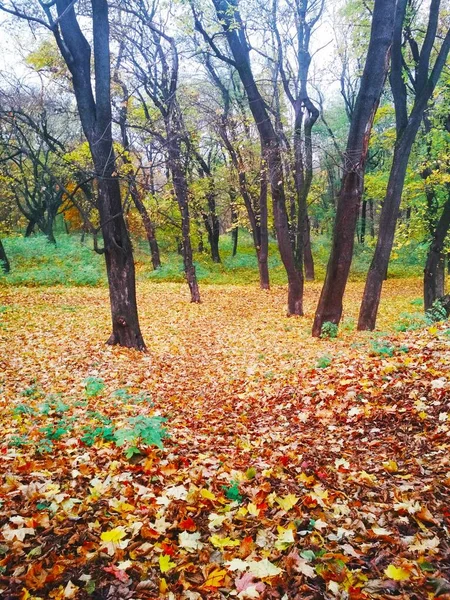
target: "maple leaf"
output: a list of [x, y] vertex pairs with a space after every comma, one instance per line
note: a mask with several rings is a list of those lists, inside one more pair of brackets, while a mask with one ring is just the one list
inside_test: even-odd
[[215, 569], [210, 572], [207, 578], [202, 587], [206, 589], [209, 588], [217, 588], [223, 585], [224, 579], [226, 575], [226, 570], [220, 569]]
[[159, 566], [161, 573], [165, 573], [169, 571], [176, 566], [176, 563], [170, 561], [171, 558], [170, 555], [162, 554], [159, 557]]
[[402, 581], [406, 580], [410, 578], [410, 572], [403, 568], [390, 564], [384, 571], [385, 575], [391, 579], [398, 581]]
[[190, 552], [203, 548], [204, 544], [200, 540], [201, 535], [199, 532], [191, 533], [185, 532], [179, 533], [179, 546]]
[[28, 527], [15, 528], [11, 528], [5, 525], [2, 530], [2, 534], [6, 540], [12, 541], [15, 539], [22, 541], [24, 540], [25, 536], [30, 535], [30, 536], [35, 534], [35, 529]]
[[215, 534], [209, 538], [210, 543], [215, 547], [218, 548], [222, 548], [229, 547], [238, 546], [240, 545], [240, 541], [238, 540], [234, 540], [228, 537], [223, 538]]
[[100, 535], [103, 545], [103, 547], [107, 549], [109, 555], [113, 556], [117, 549], [123, 549], [127, 547], [129, 540], [124, 539], [126, 534], [124, 527], [120, 526], [111, 530], [104, 532]]
[[297, 503], [299, 499], [299, 498], [292, 494], [289, 494], [283, 497], [276, 497], [275, 500], [280, 507], [287, 512], [288, 511], [292, 509]]
[[249, 573], [245, 573], [239, 578], [235, 580], [236, 589], [238, 593], [238, 598], [259, 598], [260, 593], [264, 592], [265, 587], [264, 583], [260, 582], [255, 582], [255, 576]]

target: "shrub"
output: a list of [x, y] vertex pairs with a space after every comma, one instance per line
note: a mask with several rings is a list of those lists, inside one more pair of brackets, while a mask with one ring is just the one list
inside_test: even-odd
[[333, 339], [337, 337], [338, 333], [338, 325], [334, 323], [330, 322], [326, 321], [328, 322], [324, 322], [321, 329], [321, 333], [320, 337], [324, 339]]

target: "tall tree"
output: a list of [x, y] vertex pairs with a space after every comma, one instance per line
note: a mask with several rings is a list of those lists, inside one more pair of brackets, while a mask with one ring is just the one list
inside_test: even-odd
[[369, 45], [364, 69], [350, 127], [344, 161], [342, 183], [337, 205], [331, 252], [324, 284], [316, 311], [313, 327], [313, 336], [320, 336], [323, 323], [330, 322], [338, 324], [342, 314], [342, 302], [353, 254], [355, 233], [363, 189], [364, 173], [371, 129], [387, 73], [393, 33], [393, 24], [397, 0], [375, 0], [371, 28]]
[[29, 14], [17, 8], [15, 3], [0, 3], [0, 9], [25, 19], [41, 24], [51, 31], [70, 72], [82, 127], [88, 141], [95, 169], [98, 191], [98, 203], [104, 246], [101, 250], [105, 257], [109, 288], [112, 322], [112, 332], [107, 343], [145, 350], [145, 346], [139, 325], [135, 286], [135, 271], [131, 244], [123, 214], [119, 181], [116, 172], [116, 162], [112, 139], [111, 76], [109, 37], [108, 0], [91, 0], [94, 76], [94, 92], [91, 69], [91, 46], [83, 32], [76, 14], [74, 1], [66, 0], [56, 0], [50, 4], [41, 3], [46, 18], [37, 17], [32, 10]]
[[[279, 6], [279, 0], [273, 0], [271, 25], [277, 41], [278, 57], [277, 64], [286, 96], [292, 106], [294, 113], [293, 138], [293, 172], [297, 200], [295, 213], [290, 216], [295, 222], [290, 224], [294, 232], [295, 255], [298, 269], [305, 269], [306, 278], [310, 280], [314, 279], [314, 265], [310, 243], [310, 228], [307, 207], [307, 203], [313, 175], [313, 153], [312, 132], [314, 125], [319, 117], [319, 110], [310, 97], [308, 84], [311, 61], [310, 43], [312, 34], [321, 17], [324, 4], [323, 0], [295, 0], [287, 6], [282, 15]], [[284, 19], [286, 30], [295, 29], [294, 43], [287, 34], [282, 36], [280, 32], [280, 23]], [[289, 60], [290, 54], [294, 56], [294, 61]]]
[[[438, 29], [440, 14], [440, 0], [431, 0], [426, 31], [421, 48], [412, 36], [410, 28], [404, 26], [408, 0], [399, 0], [395, 20], [395, 27], [392, 51], [390, 82], [394, 101], [396, 120], [396, 140], [388, 184], [381, 211], [378, 237], [374, 255], [368, 273], [359, 315], [358, 330], [372, 330], [375, 326], [383, 282], [386, 276], [393, 243], [398, 215], [410, 154], [425, 111], [436, 86], [450, 50], [450, 30], [446, 29], [444, 39], [432, 65], [432, 55]], [[408, 68], [403, 53], [403, 42], [405, 38], [411, 49], [413, 68]], [[414, 100], [411, 110], [408, 115], [408, 95], [405, 77], [411, 82]]]
[[289, 233], [289, 224], [286, 203], [282, 157], [278, 137], [265, 101], [256, 82], [252, 68], [250, 57], [250, 47], [247, 40], [245, 28], [240, 13], [237, 0], [213, 0], [217, 18], [222, 27], [231, 53], [232, 59], [222, 53], [211, 36], [207, 33], [199, 19], [195, 16], [195, 24], [217, 56], [236, 68], [247, 95], [248, 103], [260, 136], [263, 157], [268, 173], [270, 183], [275, 227], [280, 255], [288, 277], [288, 315], [303, 315], [303, 295], [304, 279], [302, 269], [298, 271]]

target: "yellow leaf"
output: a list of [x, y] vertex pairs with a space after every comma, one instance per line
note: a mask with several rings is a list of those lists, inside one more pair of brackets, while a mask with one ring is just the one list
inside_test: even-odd
[[240, 541], [238, 540], [234, 540], [228, 537], [222, 538], [215, 534], [209, 538], [212, 545], [217, 548], [222, 548], [229, 547], [238, 546], [240, 545]]
[[288, 494], [287, 496], [283, 497], [276, 497], [275, 500], [283, 510], [288, 511], [292, 508], [298, 502], [299, 498], [292, 494]]
[[247, 507], [249, 514], [253, 516], [258, 516], [259, 514], [259, 509], [258, 509], [256, 504], [253, 503], [249, 503]]
[[384, 572], [387, 577], [396, 581], [402, 581], [410, 579], [410, 574], [407, 570], [400, 567], [397, 567], [391, 563], [385, 570]]
[[383, 462], [382, 465], [387, 472], [392, 473], [397, 473], [398, 471], [398, 466], [396, 462], [397, 461], [390, 460], [389, 461]]
[[164, 594], [167, 592], [168, 588], [165, 578], [161, 578], [160, 581], [159, 586], [159, 590], [160, 594]]
[[227, 571], [223, 569], [214, 569], [209, 575], [202, 587], [206, 588], [210, 587], [216, 588], [221, 586], [226, 575]]
[[171, 557], [169, 555], [163, 554], [159, 556], [159, 566], [161, 573], [165, 573], [167, 572], [176, 566], [176, 563], [170, 561]]
[[123, 527], [118, 527], [116, 528], [102, 533], [101, 536], [101, 540], [105, 542], [109, 542], [116, 543], [118, 542], [126, 536], [126, 532], [124, 531]]
[[216, 501], [216, 497], [213, 493], [206, 489], [202, 489], [200, 492], [200, 494], [203, 498], [214, 501], [215, 499]]

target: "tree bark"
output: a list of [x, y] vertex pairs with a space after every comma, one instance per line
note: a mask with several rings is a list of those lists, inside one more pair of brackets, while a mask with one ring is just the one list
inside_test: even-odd
[[363, 246], [365, 242], [366, 231], [367, 215], [367, 201], [365, 198], [362, 203], [361, 212], [360, 238], [360, 242]]
[[305, 229], [304, 245], [305, 243], [304, 252], [304, 258], [305, 276], [307, 281], [314, 281], [315, 277], [314, 259], [313, 259], [311, 243], [311, 229], [310, 220], [307, 214], [306, 216]]
[[326, 322], [339, 323], [342, 315], [342, 302], [353, 255], [355, 233], [363, 187], [364, 170], [367, 158], [369, 139], [373, 122], [388, 69], [390, 48], [392, 40], [395, 9], [396, 5], [395, 0], [375, 0], [369, 46], [360, 88], [352, 116], [344, 163], [344, 170], [341, 189], [338, 200], [333, 236], [332, 248], [324, 284], [315, 316], [312, 334], [317, 337], [321, 335], [322, 325]]
[[10, 271], [10, 264], [3, 245], [2, 241], [0, 239], [0, 265], [5, 273], [9, 273]]

